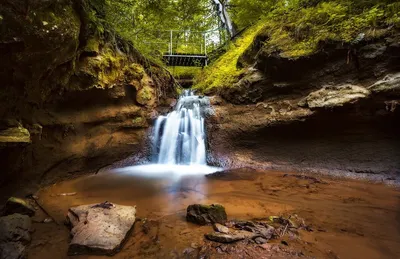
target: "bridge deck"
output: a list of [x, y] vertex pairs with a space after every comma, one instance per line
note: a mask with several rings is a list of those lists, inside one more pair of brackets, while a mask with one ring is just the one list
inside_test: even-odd
[[187, 54], [175, 53], [171, 54], [167, 53], [163, 55], [163, 59], [167, 66], [185, 66], [202, 67], [207, 66], [208, 58], [208, 56], [204, 54]]

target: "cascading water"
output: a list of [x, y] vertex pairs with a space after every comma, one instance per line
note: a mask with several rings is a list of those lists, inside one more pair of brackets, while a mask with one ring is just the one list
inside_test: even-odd
[[180, 98], [176, 106], [175, 110], [170, 113], [166, 116], [160, 116], [156, 121], [153, 134], [153, 150], [154, 154], [153, 158], [157, 164], [182, 165], [206, 165], [206, 149], [205, 140], [204, 115], [210, 105], [208, 98], [203, 98], [196, 96], [190, 91], [186, 91]]
[[159, 116], [155, 123], [152, 134], [152, 147], [153, 151], [152, 164], [120, 168], [113, 171], [119, 172], [140, 175], [148, 177], [172, 177], [174, 178], [189, 174], [202, 175], [212, 173], [223, 169], [207, 166], [206, 161], [206, 145], [205, 116], [213, 113], [208, 97], [195, 96], [192, 91], [187, 90], [180, 97], [174, 110], [165, 116]]

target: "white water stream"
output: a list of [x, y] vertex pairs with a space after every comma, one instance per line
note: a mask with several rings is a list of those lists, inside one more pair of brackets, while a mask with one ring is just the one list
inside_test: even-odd
[[165, 116], [159, 116], [155, 123], [152, 134], [152, 147], [153, 153], [152, 160], [152, 164], [128, 167], [114, 170], [120, 172], [139, 175], [150, 177], [155, 177], [166, 176], [174, 178], [186, 175], [202, 175], [212, 173], [223, 169], [207, 166], [206, 159], [206, 140], [205, 121], [204, 116], [211, 111], [209, 98], [194, 95], [191, 91], [187, 90], [180, 97], [174, 110]]

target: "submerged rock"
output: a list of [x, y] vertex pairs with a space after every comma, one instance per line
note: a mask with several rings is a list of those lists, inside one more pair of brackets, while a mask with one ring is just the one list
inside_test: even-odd
[[31, 240], [30, 232], [31, 228], [31, 219], [26, 215], [16, 214], [0, 217], [0, 258], [13, 259], [17, 259], [26, 258], [26, 251], [25, 247]]
[[186, 219], [190, 222], [201, 225], [204, 225], [213, 223], [217, 223], [224, 224], [227, 220], [227, 215], [225, 209], [222, 205], [217, 204], [207, 205], [197, 204], [192, 205], [188, 206], [187, 211]]
[[14, 197], [10, 197], [12, 198], [9, 198], [1, 212], [1, 215], [7, 216], [8, 215], [14, 214], [16, 213], [24, 215], [32, 216], [35, 214], [35, 210], [26, 200]]
[[304, 99], [300, 101], [299, 106], [303, 106], [308, 107], [312, 109], [341, 107], [347, 104], [352, 104], [362, 99], [369, 97], [370, 93], [367, 89], [359, 86], [347, 84], [348, 85], [333, 86], [329, 86], [319, 90], [311, 93]]
[[70, 208], [67, 217], [67, 221], [72, 225], [71, 234], [73, 237], [69, 247], [68, 254], [71, 255], [88, 254], [109, 255], [113, 255], [120, 251], [127, 236], [133, 227], [136, 217], [136, 207], [119, 205], [106, 202], [106, 203], [86, 205]]

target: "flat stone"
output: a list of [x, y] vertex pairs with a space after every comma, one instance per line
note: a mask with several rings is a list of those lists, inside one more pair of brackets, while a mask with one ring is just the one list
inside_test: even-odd
[[16, 213], [24, 215], [32, 216], [35, 214], [35, 210], [26, 200], [14, 197], [10, 197], [7, 201], [1, 212], [1, 214], [5, 216], [14, 214]]
[[213, 228], [216, 232], [225, 233], [225, 234], [229, 233], [229, 228], [218, 223], [214, 223], [216, 224], [213, 224]]
[[360, 86], [353, 85], [347, 84], [348, 85], [332, 86], [325, 87], [317, 91], [310, 93], [306, 98], [299, 102], [299, 106], [305, 107], [309, 107], [310, 109], [327, 108], [332, 108], [339, 107], [343, 106], [347, 104], [352, 104], [362, 99], [368, 98], [370, 94], [370, 91]]
[[205, 236], [208, 240], [221, 243], [231, 243], [246, 239], [250, 239], [254, 238], [258, 235], [256, 234], [251, 232], [243, 231], [235, 231], [229, 234], [215, 232], [206, 234]]
[[71, 255], [87, 254], [104, 255], [113, 255], [120, 251], [127, 237], [134, 225], [136, 217], [136, 207], [119, 205], [106, 202], [106, 203], [86, 205], [70, 208], [67, 217], [67, 221], [72, 225], [71, 234], [73, 237], [69, 247], [68, 254]]
[[217, 223], [224, 224], [227, 220], [227, 215], [225, 209], [222, 205], [215, 204], [209, 205], [194, 204], [189, 206], [188, 205], [186, 218], [188, 222], [191, 222], [200, 225], [204, 225], [208, 224]]

